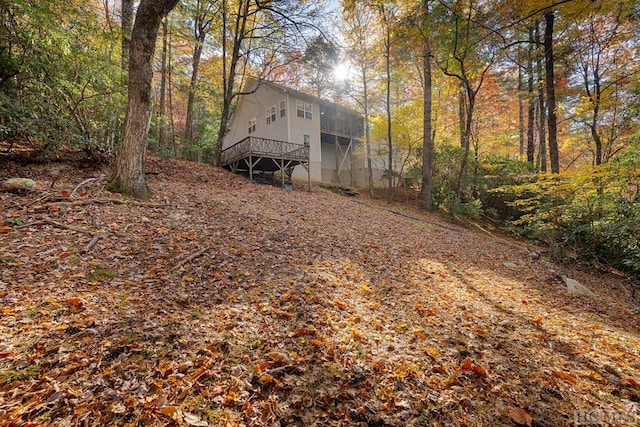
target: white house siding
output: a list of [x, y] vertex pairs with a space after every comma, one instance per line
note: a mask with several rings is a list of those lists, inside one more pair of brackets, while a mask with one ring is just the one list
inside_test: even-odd
[[[240, 141], [248, 136], [255, 136], [263, 138], [287, 141], [287, 118], [291, 113], [291, 109], [287, 109], [285, 117], [280, 117], [279, 102], [286, 99], [286, 95], [270, 87], [262, 85], [255, 94], [242, 97], [237, 108], [229, 130], [223, 141], [223, 148], [226, 148]], [[266, 110], [272, 106], [276, 106], [276, 120], [267, 125], [266, 121]], [[248, 126], [249, 120], [254, 117], [256, 118], [256, 130], [250, 134], [248, 132]]]
[[[289, 142], [300, 144], [304, 144], [304, 135], [309, 135], [310, 141], [309, 159], [310, 165], [310, 176], [313, 181], [322, 181], [321, 170], [321, 160], [322, 156], [320, 142], [320, 108], [318, 103], [296, 98], [294, 95], [289, 96], [290, 124], [290, 137]], [[299, 100], [303, 102], [312, 104], [312, 119], [301, 118], [297, 116], [296, 107], [296, 102]], [[300, 178], [307, 180], [307, 173], [303, 166], [297, 166], [294, 171], [293, 178], [297, 179]]]

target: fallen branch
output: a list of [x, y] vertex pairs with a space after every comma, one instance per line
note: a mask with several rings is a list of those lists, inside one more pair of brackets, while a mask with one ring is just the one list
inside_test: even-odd
[[73, 191], [71, 192], [70, 197], [73, 197], [78, 190], [83, 187], [91, 183], [96, 182], [97, 182], [104, 179], [104, 175], [100, 177], [94, 178], [90, 178], [83, 181], [75, 187]]
[[45, 193], [45, 194], [31, 201], [23, 206], [22, 205], [22, 210], [25, 210], [32, 205], [36, 204], [37, 203], [42, 202], [46, 203], [47, 199], [51, 198], [51, 194], [49, 193]]
[[85, 253], [89, 253], [97, 243], [101, 236], [100, 234], [95, 234], [91, 241], [87, 245], [84, 249], [83, 252]]
[[74, 227], [73, 227], [60, 223], [49, 218], [36, 221], [16, 227], [18, 229], [30, 227], [38, 225], [51, 225], [55, 227], [67, 230], [85, 234], [92, 235], [93, 233], [89, 231]]
[[92, 204], [107, 204], [111, 203], [124, 205], [129, 204], [137, 206], [164, 208], [168, 206], [164, 204], [156, 204], [145, 202], [141, 202], [132, 200], [108, 199], [81, 199], [83, 200], [69, 201], [61, 201], [50, 203], [50, 205], [61, 206], [82, 206]]
[[187, 263], [192, 261], [201, 256], [209, 250], [210, 248], [211, 247], [207, 246], [206, 247], [194, 253], [188, 257], [177, 264], [168, 271], [170, 272], [174, 272], [181, 268], [181, 267]]

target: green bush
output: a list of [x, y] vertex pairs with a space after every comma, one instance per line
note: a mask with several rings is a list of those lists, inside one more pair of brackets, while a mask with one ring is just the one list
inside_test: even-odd
[[627, 153], [608, 163], [595, 168], [589, 167], [578, 172], [555, 175], [543, 175], [530, 182], [502, 186], [492, 192], [512, 200], [508, 205], [520, 214], [512, 222], [518, 232], [549, 245], [559, 257], [596, 261], [640, 275], [640, 247], [638, 242], [640, 234], [640, 157], [636, 147], [630, 147]]

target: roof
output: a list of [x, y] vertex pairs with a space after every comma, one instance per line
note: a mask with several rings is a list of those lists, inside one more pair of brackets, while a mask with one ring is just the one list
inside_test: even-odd
[[353, 115], [362, 116], [362, 113], [356, 110], [334, 102], [329, 101], [307, 93], [278, 84], [274, 82], [262, 79], [251, 78], [247, 84], [252, 84], [257, 80], [259, 85], [266, 85], [285, 94], [289, 94], [301, 99], [307, 100], [312, 102], [316, 102], [323, 106], [343, 110]]

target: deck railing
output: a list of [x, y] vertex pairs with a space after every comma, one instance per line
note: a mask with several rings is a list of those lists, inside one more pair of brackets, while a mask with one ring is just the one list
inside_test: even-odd
[[221, 165], [224, 166], [250, 156], [263, 157], [267, 157], [277, 159], [309, 161], [309, 147], [304, 145], [282, 141], [270, 139], [254, 137], [250, 136], [227, 148], [221, 152]]

